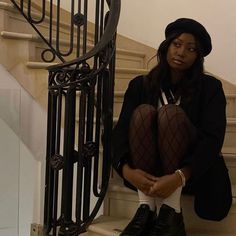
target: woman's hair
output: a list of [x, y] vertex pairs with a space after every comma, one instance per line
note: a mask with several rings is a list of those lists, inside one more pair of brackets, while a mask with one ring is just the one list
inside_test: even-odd
[[[169, 65], [167, 61], [167, 52], [169, 47], [173, 40], [177, 38], [181, 33], [180, 31], [179, 33], [175, 33], [171, 35], [162, 42], [159, 47], [157, 51], [157, 58], [158, 64], [147, 74], [145, 82], [145, 86], [147, 90], [147, 93], [149, 97], [149, 101], [153, 103], [153, 105], [157, 105], [157, 101], [160, 94], [160, 89], [164, 90], [170, 88], [171, 84], [170, 80], [171, 78]], [[202, 50], [200, 44], [196, 39], [197, 43], [197, 57], [195, 61], [191, 67], [187, 69], [183, 78], [178, 84], [178, 87], [175, 93], [176, 96], [181, 96], [185, 100], [182, 102], [187, 102], [191, 100], [191, 96], [194, 89], [195, 90], [199, 80], [203, 74], [203, 65], [204, 59]]]

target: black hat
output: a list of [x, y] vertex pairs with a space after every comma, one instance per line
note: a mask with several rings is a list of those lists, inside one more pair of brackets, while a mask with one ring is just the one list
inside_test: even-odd
[[211, 38], [207, 31], [206, 30], [203, 25], [196, 21], [192, 19], [186, 18], [180, 18], [175, 21], [167, 25], [166, 29], [165, 30], [165, 34], [166, 38], [175, 32], [184, 32], [193, 34], [199, 41], [203, 49], [203, 55], [206, 56], [210, 53], [212, 49]]

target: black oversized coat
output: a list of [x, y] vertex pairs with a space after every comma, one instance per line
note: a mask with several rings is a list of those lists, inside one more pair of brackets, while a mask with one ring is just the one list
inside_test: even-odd
[[[212, 76], [204, 75], [199, 81], [198, 89], [192, 94], [193, 98], [188, 106], [180, 103], [180, 105], [196, 128], [198, 132], [198, 138], [196, 143], [184, 159], [184, 165], [190, 166], [192, 170], [192, 177], [189, 181], [184, 191], [192, 194], [196, 197], [194, 203], [196, 212], [200, 217], [211, 220], [221, 220], [228, 214], [232, 201], [231, 186], [227, 169], [221, 151], [224, 139], [226, 124], [226, 101], [221, 82]], [[118, 122], [113, 131], [112, 142], [112, 158], [113, 166], [122, 177], [121, 169], [123, 164], [129, 161], [129, 143], [128, 138], [130, 118], [135, 108], [141, 104], [148, 103], [147, 95], [144, 86], [144, 76], [138, 76], [131, 81], [125, 94], [121, 113]], [[128, 182], [124, 180], [126, 186], [133, 188]]]

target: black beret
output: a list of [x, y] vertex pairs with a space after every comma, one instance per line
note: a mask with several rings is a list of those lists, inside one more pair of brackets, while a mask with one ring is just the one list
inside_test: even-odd
[[206, 56], [210, 53], [212, 49], [211, 38], [204, 26], [198, 22], [192, 19], [186, 18], [180, 18], [175, 21], [168, 24], [165, 30], [165, 36], [166, 38], [175, 32], [181, 32], [190, 33], [194, 35], [198, 40], [202, 47], [203, 51], [203, 55]]

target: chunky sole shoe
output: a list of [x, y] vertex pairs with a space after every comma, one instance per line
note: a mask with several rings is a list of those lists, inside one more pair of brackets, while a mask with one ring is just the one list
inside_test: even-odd
[[148, 205], [144, 204], [142, 204], [137, 210], [134, 216], [130, 222], [123, 231], [120, 235], [121, 236], [142, 236], [145, 231], [147, 227], [149, 222], [153, 220], [155, 216], [155, 213], [151, 211]]
[[146, 235], [149, 236], [186, 236], [185, 227], [184, 225], [182, 213], [176, 213], [174, 209], [164, 204], [163, 204], [161, 208], [158, 216], [149, 231]]

